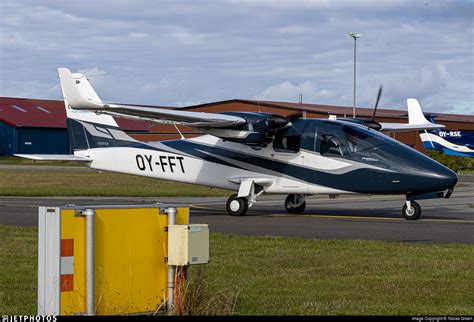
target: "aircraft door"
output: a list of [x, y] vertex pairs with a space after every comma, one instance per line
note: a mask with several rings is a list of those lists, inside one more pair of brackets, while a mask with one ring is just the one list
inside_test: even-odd
[[295, 193], [299, 194], [303, 193], [307, 193], [307, 189], [308, 185], [302, 174], [305, 172], [306, 160], [302, 147], [302, 143], [304, 139], [303, 130], [305, 124], [303, 122], [299, 122], [290, 127], [290, 128], [277, 131], [273, 143], [271, 155], [273, 162], [273, 169], [283, 174], [279, 184], [287, 193]]
[[317, 124], [314, 131], [314, 144], [312, 157], [308, 161], [308, 166], [311, 170], [312, 168], [311, 179], [315, 186], [312, 186], [316, 193], [320, 192], [321, 187], [339, 187], [343, 180], [339, 174], [339, 170], [348, 164], [344, 159], [348, 152], [343, 136], [341, 124], [329, 121], [324, 121]]

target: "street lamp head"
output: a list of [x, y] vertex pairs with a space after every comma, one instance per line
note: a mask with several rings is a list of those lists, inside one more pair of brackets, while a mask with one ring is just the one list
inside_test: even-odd
[[353, 38], [355, 39], [358, 38], [362, 36], [362, 34], [356, 34], [352, 32], [349, 32], [348, 35]]

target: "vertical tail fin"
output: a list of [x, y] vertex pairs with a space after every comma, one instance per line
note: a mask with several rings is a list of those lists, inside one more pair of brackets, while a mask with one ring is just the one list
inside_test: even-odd
[[[408, 114], [409, 124], [418, 125], [422, 125], [435, 124], [434, 119], [437, 115], [428, 115], [428, 119], [424, 114], [419, 103], [416, 99], [411, 98], [407, 100]], [[439, 133], [440, 129], [436, 128], [429, 131], [432, 133]], [[427, 133], [427, 129], [419, 132], [421, 133]]]
[[432, 122], [429, 122], [426, 118], [423, 113], [420, 105], [417, 99], [410, 98], [408, 99], [407, 100], [408, 114], [409, 124], [412, 125], [422, 125], [429, 124]]
[[85, 76], [79, 73], [71, 73], [67, 68], [59, 68], [58, 71], [62, 89], [67, 117], [67, 125], [70, 141], [71, 148], [73, 151], [90, 149], [95, 148], [100, 148], [124, 146], [128, 146], [137, 142], [120, 129], [113, 116], [102, 114], [98, 114], [93, 110], [102, 105], [101, 100]]

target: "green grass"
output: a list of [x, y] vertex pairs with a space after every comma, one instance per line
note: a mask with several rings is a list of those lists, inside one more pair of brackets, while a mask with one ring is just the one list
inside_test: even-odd
[[[474, 308], [474, 246], [457, 244], [445, 245], [436, 245], [374, 241], [346, 241], [269, 237], [247, 237], [212, 233], [210, 237], [210, 264], [205, 266], [204, 278], [215, 291], [221, 291], [232, 297], [238, 294], [234, 314], [239, 315], [473, 315]], [[4, 314], [36, 314], [37, 229], [0, 226], [0, 252], [2, 260], [0, 264], [0, 311]], [[196, 271], [197, 267], [191, 267], [190, 274]]]
[[261, 237], [249, 238], [230, 235], [213, 235], [211, 239], [211, 263], [208, 267], [208, 278], [217, 280], [216, 287], [221, 288], [241, 288], [236, 310], [238, 314], [320, 315], [472, 315], [474, 311], [474, 245], [435, 245], [373, 241], [330, 241], [296, 238]]
[[[71, 171], [67, 168], [36, 169], [35, 167], [19, 167], [15, 169], [0, 169], [0, 196], [28, 196], [32, 197], [39, 196], [87, 196], [162, 197], [195, 196], [229, 196], [232, 192], [224, 190], [189, 184], [174, 182], [130, 175], [97, 171]], [[467, 186], [463, 183], [458, 183], [456, 188]], [[79, 167], [80, 170], [88, 168]]]
[[15, 170], [0, 170], [0, 195], [7, 196], [137, 196], [148, 197], [197, 196], [227, 196], [231, 194], [229, 191], [188, 184], [172, 182], [150, 178], [107, 172], [73, 172], [65, 170], [57, 169], [53, 171], [46, 171], [26, 169]]
[[0, 225], [0, 312], [5, 315], [22, 314], [20, 313], [36, 314], [37, 286], [37, 229], [33, 228], [13, 227]]

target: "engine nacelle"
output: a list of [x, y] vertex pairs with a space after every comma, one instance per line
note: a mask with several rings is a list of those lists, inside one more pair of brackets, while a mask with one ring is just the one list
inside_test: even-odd
[[286, 118], [282, 116], [274, 114], [264, 113], [240, 112], [227, 112], [222, 114], [237, 116], [246, 119], [247, 123], [231, 128], [214, 128], [205, 130], [206, 133], [210, 134], [229, 141], [255, 146], [264, 146], [272, 142], [277, 130], [291, 125], [291, 122]]

